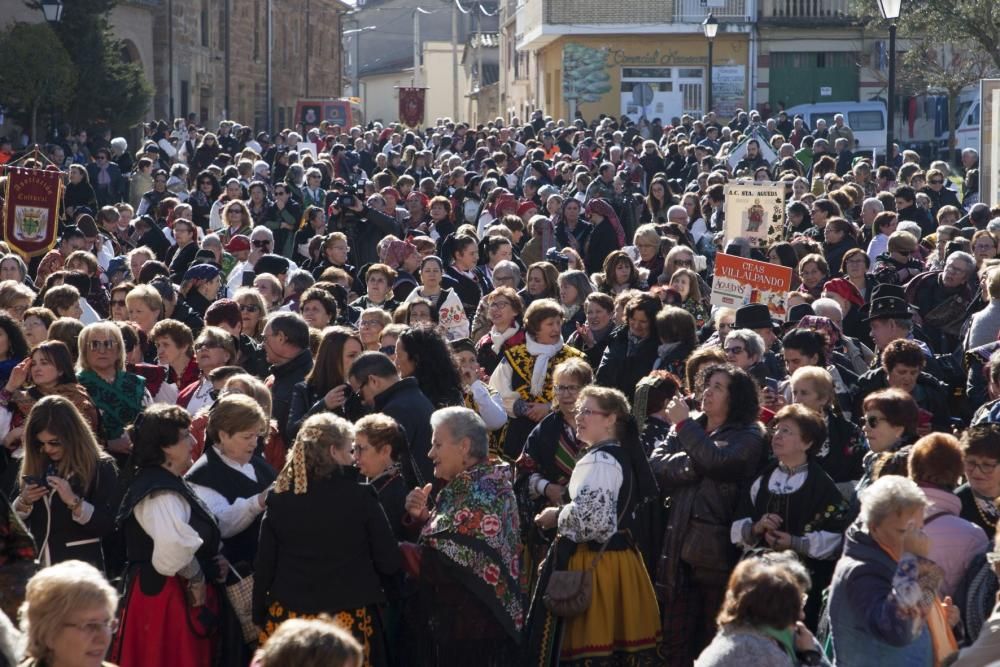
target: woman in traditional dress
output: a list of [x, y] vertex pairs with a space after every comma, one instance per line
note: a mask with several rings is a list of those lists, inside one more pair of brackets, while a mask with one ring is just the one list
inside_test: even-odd
[[[440, 258], [432, 255], [421, 259], [419, 275], [422, 284], [409, 292], [404, 303], [410, 303], [419, 298], [428, 300], [437, 316], [437, 320], [446, 332], [449, 340], [457, 340], [469, 337], [469, 321], [461, 300], [453, 288], [442, 286], [444, 271]], [[448, 283], [454, 285], [453, 281], [449, 278]]]
[[805, 608], [805, 624], [816, 630], [823, 591], [830, 582], [836, 560], [840, 555], [844, 532], [852, 520], [849, 506], [833, 481], [814, 457], [826, 439], [826, 426], [821, 414], [801, 405], [792, 404], [784, 407], [774, 416], [771, 445], [775, 459], [753, 483], [743, 497], [730, 529], [731, 542], [744, 550], [763, 549], [779, 551], [791, 550], [801, 558], [810, 572], [813, 586]]
[[405, 502], [411, 523], [421, 526], [419, 546], [405, 545], [406, 570], [416, 579], [417, 593], [407, 607], [407, 624], [412, 628], [412, 665], [505, 667], [519, 664], [517, 646], [525, 619], [520, 580], [521, 575], [518, 513], [508, 464], [489, 460], [488, 432], [480, 417], [465, 407], [453, 407], [436, 411], [431, 418], [433, 433], [430, 457], [434, 465], [434, 477], [445, 481], [430, 510], [431, 483], [411, 491]]
[[477, 359], [488, 375], [492, 373], [503, 359], [503, 349], [507, 346], [512, 346], [524, 343], [524, 331], [519, 321], [524, 311], [524, 305], [514, 288], [502, 286], [496, 288], [484, 298], [491, 326], [488, 333], [477, 342]]
[[[330, 412], [309, 416], [299, 431], [288, 460], [267, 499], [256, 560], [252, 611], [255, 623], [262, 629], [262, 642], [284, 621], [290, 618], [309, 618], [325, 613], [354, 635], [364, 648], [366, 666], [377, 667], [387, 664], [383, 630], [377, 606], [386, 601], [379, 575], [391, 575], [400, 569], [401, 557], [392, 529], [375, 495], [359, 482], [360, 476], [352, 461], [353, 425]], [[316, 516], [324, 515], [323, 531], [316, 531]]]
[[550, 413], [554, 397], [552, 375], [554, 368], [565, 359], [584, 356], [578, 350], [564, 344], [561, 335], [563, 311], [558, 302], [547, 298], [532, 302], [525, 314], [525, 343], [503, 347], [503, 360], [497, 367], [490, 379], [490, 387], [499, 393], [510, 418], [503, 447], [503, 456], [510, 460], [515, 460], [520, 456], [530, 430]]
[[189, 431], [191, 417], [179, 406], [154, 405], [144, 411], [136, 421], [131, 435], [136, 444], [131, 462], [137, 469], [122, 501], [119, 517], [125, 536], [128, 561], [121, 624], [112, 647], [111, 660], [122, 667], [199, 667], [212, 663], [217, 642], [220, 617], [220, 595], [215, 583], [225, 579], [229, 566], [220, 554], [221, 536], [215, 519], [182, 476], [191, 466], [192, 437]]
[[[528, 649], [529, 665], [589, 665], [614, 666], [658, 664], [659, 614], [654, 590], [635, 539], [637, 510], [658, 496], [657, 486], [642, 448], [627, 399], [619, 390], [591, 385], [580, 391], [576, 413], [577, 436], [586, 446], [586, 453], [577, 461], [568, 484], [569, 502], [559, 507], [547, 507], [535, 517], [536, 526], [543, 529], [557, 528], [558, 532], [532, 600]], [[581, 571], [593, 567], [593, 592], [588, 608], [576, 617], [558, 617], [545, 607], [544, 594], [553, 570]]]

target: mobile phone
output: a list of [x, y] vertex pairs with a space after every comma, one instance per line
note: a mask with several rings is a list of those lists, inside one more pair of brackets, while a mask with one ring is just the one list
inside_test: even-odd
[[254, 270], [244, 270], [242, 277], [242, 281], [241, 286], [246, 287], [253, 287], [254, 281], [256, 276]]
[[37, 477], [29, 475], [22, 475], [22, 486], [25, 487], [29, 485], [33, 485], [40, 486], [47, 489], [49, 486], [47, 480], [43, 477]]

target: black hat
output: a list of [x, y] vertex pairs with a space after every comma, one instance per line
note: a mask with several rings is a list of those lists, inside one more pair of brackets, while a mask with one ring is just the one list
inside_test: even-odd
[[905, 296], [904, 289], [900, 286], [888, 284], [881, 284], [872, 289], [871, 301], [867, 304], [868, 316], [862, 321], [867, 322], [879, 319], [909, 319], [913, 317]]
[[807, 303], [794, 305], [788, 312], [788, 316], [786, 322], [787, 325], [794, 325], [799, 323], [804, 316], [816, 314], [812, 306]]
[[772, 318], [769, 308], [766, 304], [749, 304], [741, 307], [737, 310], [733, 329], [754, 329], [773, 328], [781, 323]]
[[264, 273], [268, 273], [277, 276], [277, 275], [287, 273], [289, 269], [289, 264], [287, 259], [281, 255], [273, 254], [265, 254], [260, 257], [254, 266], [254, 269], [257, 275]]

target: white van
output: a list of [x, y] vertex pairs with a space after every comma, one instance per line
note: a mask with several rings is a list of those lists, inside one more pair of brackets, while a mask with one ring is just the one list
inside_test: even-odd
[[797, 115], [802, 116], [810, 130], [815, 130], [817, 120], [822, 119], [826, 121], [828, 128], [834, 125], [833, 117], [838, 113], [844, 115], [845, 123], [853, 132], [856, 144], [853, 148], [854, 152], [885, 154], [885, 148], [887, 117], [885, 105], [878, 101], [856, 102], [845, 101], [798, 105], [785, 110], [790, 120]]
[[[956, 151], [959, 155], [964, 148], [980, 149], [980, 120], [981, 116], [980, 85], [966, 87], [960, 94], [957, 101], [955, 134], [956, 144]], [[948, 149], [948, 131], [946, 130], [935, 138], [938, 150], [946, 153]]]

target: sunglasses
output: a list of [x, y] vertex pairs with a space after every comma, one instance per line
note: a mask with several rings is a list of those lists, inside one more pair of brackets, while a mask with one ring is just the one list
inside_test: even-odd
[[104, 350], [108, 351], [117, 349], [118, 345], [118, 341], [111, 339], [106, 340], [93, 340], [89, 342], [89, 349], [92, 351], [99, 351]]
[[396, 345], [388, 345], [386, 346], [380, 347], [379, 351], [384, 354], [388, 356], [394, 355], [396, 352]]
[[259, 306], [251, 304], [243, 304], [239, 306], [240, 312], [252, 313], [256, 313], [260, 310]]
[[932, 180], [928, 182], [932, 185], [941, 185], [945, 182], [942, 180]]
[[745, 347], [739, 346], [735, 346], [733, 347], [725, 348], [724, 352], [728, 355], [735, 356], [745, 352]]
[[114, 307], [122, 307], [126, 306], [126, 301], [124, 300], [112, 300], [110, 304]]
[[876, 428], [880, 422], [885, 420], [885, 418], [877, 415], [864, 415], [862, 419], [863, 424], [867, 425], [870, 428]]
[[260, 248], [264, 248], [270, 246], [271, 242], [267, 240], [253, 240], [252, 243], [254, 247]]

